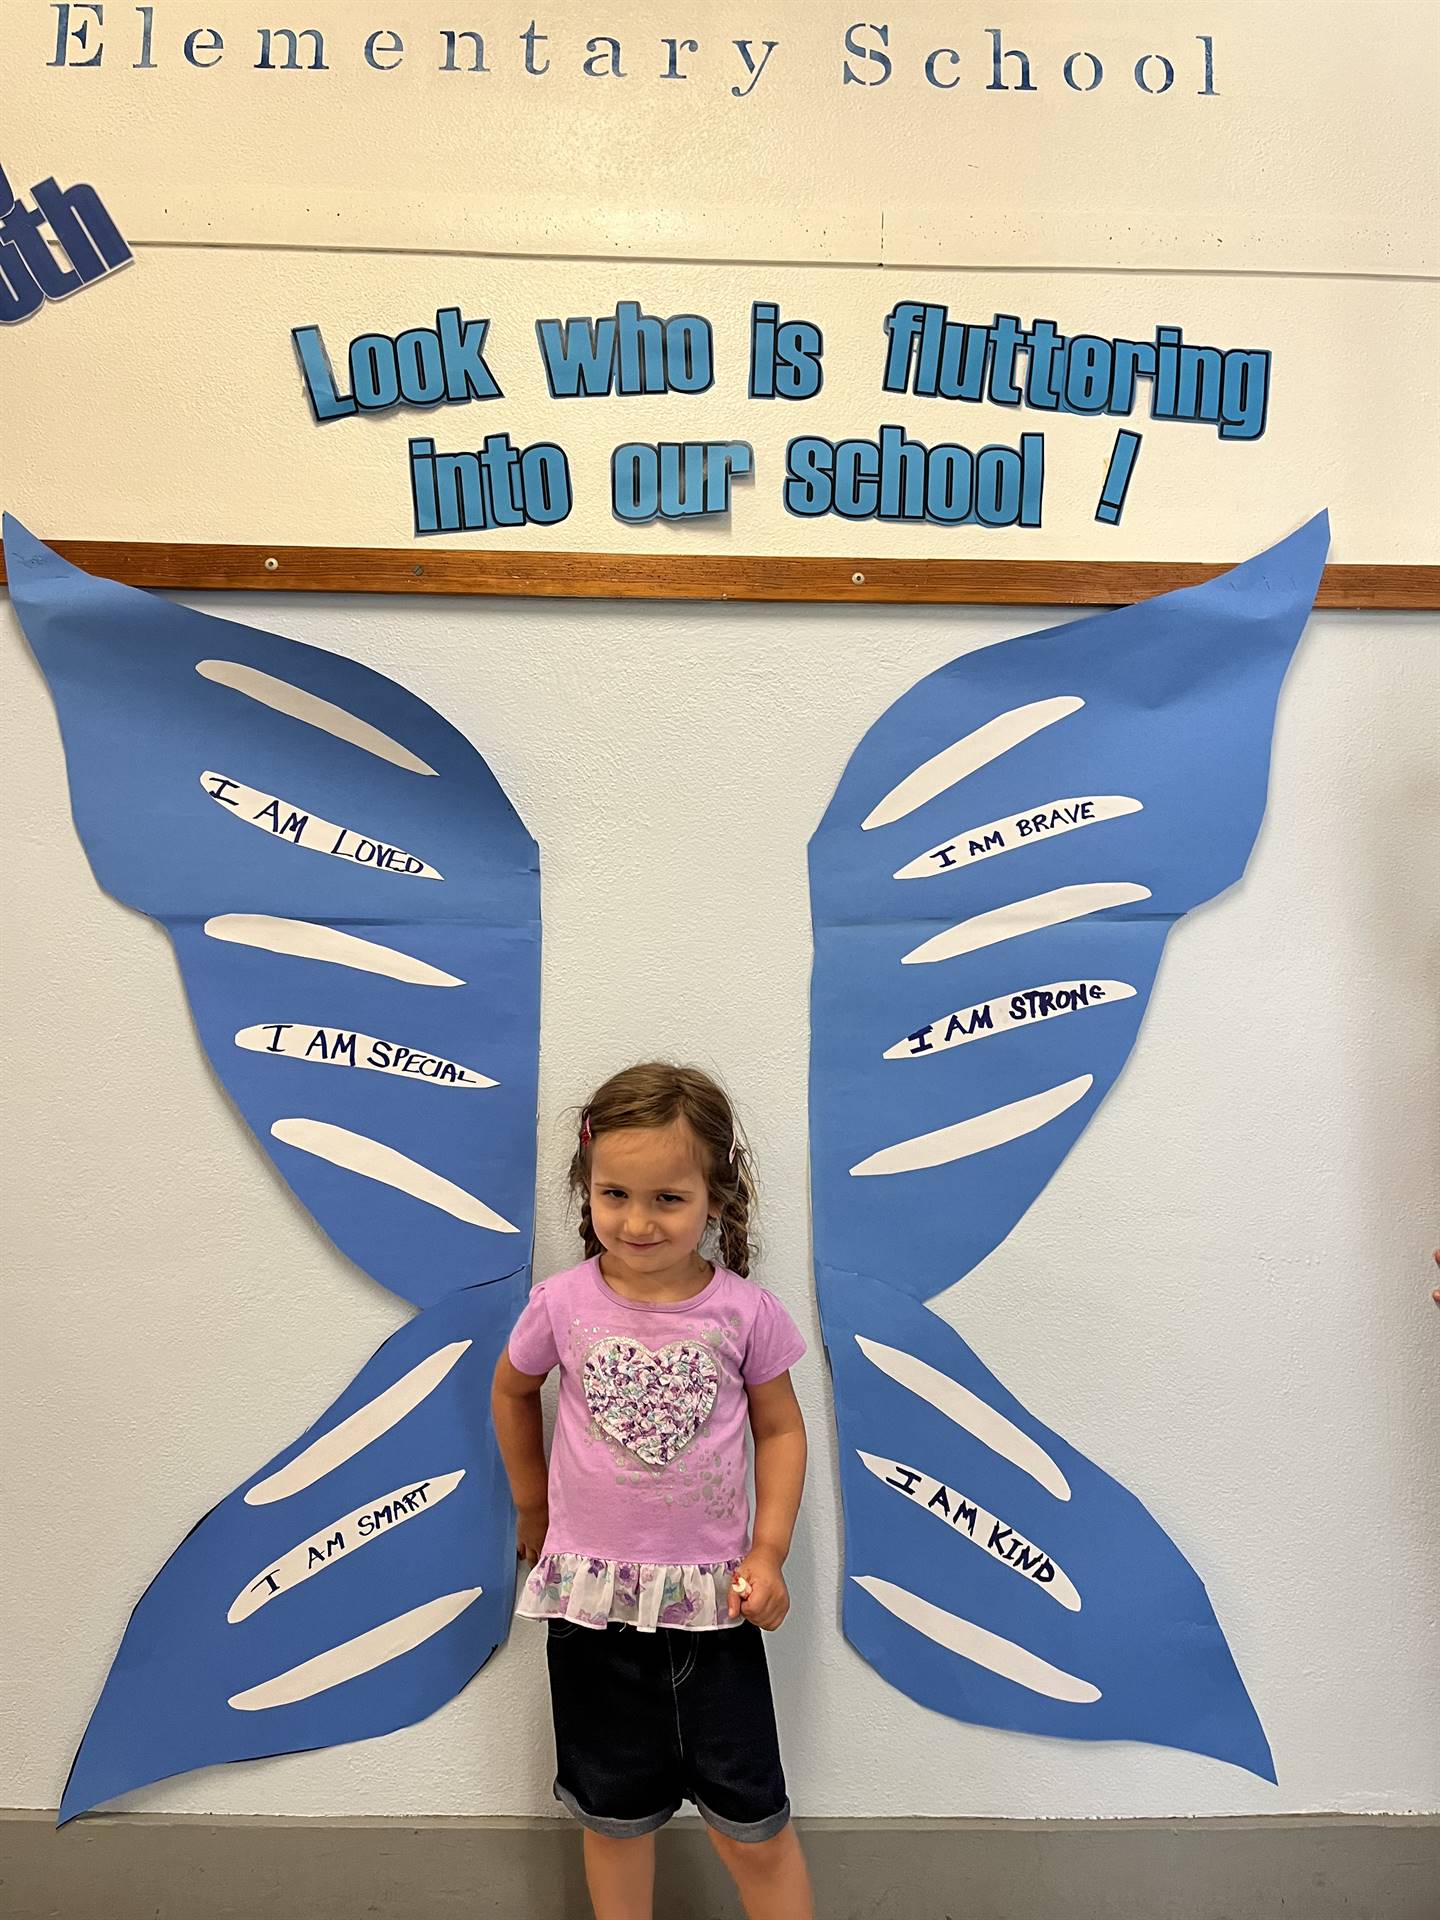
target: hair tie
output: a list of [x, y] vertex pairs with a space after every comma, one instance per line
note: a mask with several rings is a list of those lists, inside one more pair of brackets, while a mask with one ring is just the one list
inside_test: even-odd
[[590, 1145], [593, 1138], [590, 1117], [590, 1109], [586, 1108], [582, 1115], [579, 1133], [579, 1138], [582, 1149]]
[[733, 1165], [736, 1161], [740, 1148], [740, 1141], [738, 1128], [733, 1128], [732, 1137], [728, 1155], [728, 1163]]

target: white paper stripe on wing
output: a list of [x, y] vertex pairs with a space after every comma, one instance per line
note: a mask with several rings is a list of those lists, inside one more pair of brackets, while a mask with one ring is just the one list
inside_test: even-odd
[[516, 1233], [519, 1229], [467, 1190], [387, 1144], [335, 1124], [304, 1117], [286, 1117], [273, 1122], [270, 1130], [273, 1138], [348, 1171], [401, 1191], [466, 1223], [497, 1232]]
[[948, 960], [1024, 934], [1067, 922], [1119, 905], [1131, 904], [1150, 898], [1150, 889], [1134, 883], [1103, 882], [1071, 885], [1041, 893], [974, 916], [939, 933], [902, 956], [902, 964], [924, 964]]
[[292, 1704], [328, 1690], [405, 1655], [444, 1629], [481, 1595], [482, 1589], [477, 1587], [440, 1596], [332, 1648], [260, 1684], [229, 1697], [228, 1706], [243, 1712]]
[[465, 981], [403, 951], [315, 922], [261, 914], [232, 913], [210, 917], [203, 928], [209, 937], [289, 956], [339, 965], [387, 977], [406, 984], [442, 987], [465, 986]]
[[919, 1397], [1060, 1500], [1070, 1500], [1072, 1491], [1062, 1469], [1044, 1447], [981, 1397], [930, 1364], [906, 1352], [856, 1334], [855, 1340], [863, 1355], [885, 1375]]
[[443, 876], [438, 870], [402, 847], [352, 827], [332, 822], [279, 796], [252, 787], [211, 769], [200, 774], [201, 787], [215, 802], [237, 820], [287, 844], [391, 875], [442, 880]]
[[861, 824], [863, 831], [897, 822], [1012, 748], [1083, 707], [1084, 701], [1076, 696], [1062, 696], [1031, 703], [1000, 714], [932, 757], [905, 777], [881, 799]]
[[907, 1464], [857, 1449], [858, 1457], [878, 1480], [1016, 1573], [1037, 1586], [1069, 1611], [1080, 1611], [1082, 1601], [1075, 1585], [1050, 1555], [962, 1492]]
[[1093, 1084], [1093, 1076], [1087, 1074], [949, 1126], [904, 1140], [872, 1154], [849, 1169], [853, 1177], [891, 1175], [928, 1169], [1004, 1145], [1046, 1125], [1083, 1098]]
[[282, 1467], [248, 1489], [244, 1496], [245, 1504], [264, 1505], [293, 1496], [319, 1481], [394, 1427], [435, 1391], [472, 1343], [467, 1338], [436, 1349], [380, 1393], [316, 1439]]
[[884, 1059], [910, 1059], [938, 1053], [977, 1040], [1026, 1027], [1090, 1008], [1136, 997], [1136, 988], [1128, 983], [1109, 979], [1055, 981], [1005, 994], [954, 1011], [916, 1029], [884, 1052]]
[[208, 680], [230, 688], [267, 707], [319, 729], [408, 771], [434, 777], [436, 770], [409, 749], [378, 728], [340, 706], [269, 673], [235, 661], [208, 659], [197, 662], [196, 672]]
[[957, 833], [901, 866], [892, 877], [898, 880], [915, 879], [958, 870], [1012, 850], [1037, 845], [1073, 831], [1142, 811], [1142, 803], [1133, 797], [1116, 795], [1094, 795], [1055, 800]]
[[939, 1645], [1035, 1693], [1061, 1702], [1089, 1705], [1101, 1699], [1101, 1690], [1091, 1683], [1049, 1663], [1017, 1643], [935, 1605], [886, 1580], [870, 1576], [852, 1576], [857, 1584], [900, 1620]]
[[235, 1045], [243, 1050], [417, 1079], [426, 1084], [482, 1089], [495, 1087], [499, 1082], [459, 1063], [406, 1044], [350, 1030], [287, 1022], [266, 1022], [241, 1029], [234, 1035]]
[[244, 1621], [270, 1601], [414, 1517], [427, 1511], [449, 1495], [465, 1477], [464, 1468], [450, 1473], [414, 1481], [370, 1501], [315, 1532], [276, 1558], [243, 1586], [228, 1610], [227, 1621], [233, 1625]]

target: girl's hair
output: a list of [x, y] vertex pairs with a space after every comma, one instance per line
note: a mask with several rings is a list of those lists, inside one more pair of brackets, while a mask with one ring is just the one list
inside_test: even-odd
[[635, 1065], [612, 1076], [597, 1090], [581, 1116], [578, 1145], [569, 1171], [570, 1188], [580, 1201], [580, 1233], [587, 1257], [597, 1257], [603, 1250], [594, 1232], [589, 1197], [589, 1164], [594, 1138], [603, 1132], [623, 1129], [664, 1128], [683, 1118], [698, 1138], [709, 1196], [717, 1214], [720, 1264], [743, 1276], [748, 1275], [752, 1252], [750, 1221], [755, 1202], [753, 1161], [739, 1133], [728, 1095], [707, 1075], [698, 1069], [654, 1062]]

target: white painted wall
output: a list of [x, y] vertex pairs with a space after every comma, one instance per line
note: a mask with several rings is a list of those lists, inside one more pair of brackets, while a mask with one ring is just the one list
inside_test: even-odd
[[[1278, 1790], [1205, 1759], [1137, 1746], [1085, 1746], [964, 1727], [923, 1711], [883, 1684], [838, 1635], [836, 1474], [826, 1378], [817, 1354], [799, 1372], [816, 1461], [792, 1569], [797, 1610], [773, 1649], [795, 1803], [804, 1814], [1086, 1816], [1440, 1808], [1440, 1479], [1435, 1470], [1440, 1319], [1428, 1300], [1437, 1231], [1433, 863], [1440, 680], [1433, 619], [1317, 615], [1282, 701], [1270, 815], [1247, 879], [1174, 936], [1139, 1050], [1111, 1101], [1027, 1219], [946, 1308], [983, 1357], [1027, 1404], [1141, 1495], [1203, 1573], [1276, 1748]], [[199, 1054], [164, 935], [97, 892], [69, 826], [61, 754], [47, 697], [7, 609], [0, 615], [7, 931], [0, 1054], [5, 1063], [5, 1576], [0, 1603], [0, 1804], [52, 1807], [131, 1602], [194, 1519], [315, 1417], [403, 1312], [333, 1252], [259, 1156]], [[808, 944], [804, 843], [857, 736], [889, 700], [954, 653], [1047, 622], [1011, 612], [315, 599], [212, 598], [191, 602], [342, 650], [402, 679], [463, 727], [488, 755], [543, 847], [546, 925], [540, 1265], [568, 1263], [575, 1247], [560, 1194], [570, 1107], [612, 1067], [656, 1051], [720, 1068], [740, 1102], [765, 1175], [766, 1280], [815, 1335], [808, 1267], [804, 1113]], [[540, 1639], [525, 1624], [464, 1695], [424, 1725], [363, 1745], [204, 1773], [130, 1797], [135, 1808], [298, 1814], [549, 1812], [547, 1710]]]

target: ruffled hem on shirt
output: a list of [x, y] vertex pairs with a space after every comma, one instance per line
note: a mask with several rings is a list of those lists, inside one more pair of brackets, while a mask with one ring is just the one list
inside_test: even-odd
[[612, 1623], [630, 1624], [643, 1633], [662, 1628], [695, 1631], [725, 1628], [740, 1623], [728, 1615], [729, 1592], [739, 1560], [716, 1563], [658, 1564], [606, 1560], [574, 1552], [543, 1553], [527, 1579], [516, 1608], [518, 1616], [536, 1619], [565, 1620], [599, 1630]]

